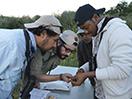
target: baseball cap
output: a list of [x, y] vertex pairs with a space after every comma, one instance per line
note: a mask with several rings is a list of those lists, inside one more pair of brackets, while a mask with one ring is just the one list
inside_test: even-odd
[[105, 10], [105, 8], [97, 9], [96, 9], [92, 6], [89, 4], [85, 4], [87, 5], [84, 5], [78, 8], [77, 12], [76, 10], [75, 18], [74, 19], [78, 26], [79, 26], [84, 23], [88, 20], [90, 20], [94, 14], [103, 14]]
[[42, 16], [34, 22], [32, 23], [27, 23], [23, 25], [27, 28], [36, 28], [41, 26], [47, 29], [49, 29], [58, 34], [62, 33], [61, 32], [62, 25], [61, 24], [57, 18], [51, 15], [44, 15], [46, 16]]
[[70, 30], [65, 30], [61, 35], [60, 33], [60, 37], [62, 41], [66, 44], [72, 49], [74, 50], [77, 46], [79, 42], [79, 39], [76, 33]]

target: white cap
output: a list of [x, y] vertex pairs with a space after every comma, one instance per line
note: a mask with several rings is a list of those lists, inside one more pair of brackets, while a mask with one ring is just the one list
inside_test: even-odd
[[46, 16], [42, 16], [34, 22], [32, 23], [27, 23], [23, 25], [27, 28], [36, 28], [40, 26], [46, 27], [46, 28], [51, 30], [58, 34], [62, 33], [61, 32], [60, 28], [62, 27], [61, 23], [59, 21], [55, 16], [49, 15], [44, 15]]
[[79, 27], [78, 28], [77, 34], [85, 33], [85, 31]]
[[65, 30], [61, 35], [60, 33], [60, 38], [72, 49], [74, 50], [77, 46], [79, 42], [79, 41], [78, 37], [76, 33], [70, 30]]

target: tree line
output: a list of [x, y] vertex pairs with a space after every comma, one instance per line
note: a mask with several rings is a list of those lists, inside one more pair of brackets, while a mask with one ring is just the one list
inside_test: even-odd
[[[110, 16], [119, 17], [126, 20], [128, 25], [129, 25], [132, 30], [132, 4], [132, 3], [131, 1], [128, 5], [128, 3], [124, 1], [125, 2], [119, 2], [115, 7], [111, 7], [110, 10], [106, 11], [105, 14], [106, 15]], [[31, 18], [32, 17], [27, 16], [17, 17], [9, 16], [5, 16], [1, 15], [0, 18], [0, 28], [7, 28], [11, 29], [18, 28], [23, 28], [23, 24], [26, 23], [32, 22], [39, 18], [41, 16], [37, 15], [35, 16]], [[74, 11], [65, 11], [60, 15], [55, 14], [55, 15], [60, 21], [63, 26], [64, 30], [69, 29], [73, 30], [75, 33], [77, 30], [76, 25], [74, 21], [74, 17], [75, 13]], [[70, 66], [68, 65], [72, 66], [70, 65], [74, 66], [77, 66], [78, 62], [77, 64], [76, 54], [75, 53], [77, 52], [74, 52], [71, 56], [61, 62], [61, 65], [65, 65]]]
[[[41, 16], [37, 15], [31, 18], [30, 16], [15, 17], [11, 16], [6, 16], [0, 15], [0, 28], [7, 28], [11, 29], [16, 28], [23, 28], [23, 24], [26, 23], [32, 22], [39, 18]], [[105, 14], [111, 16], [120, 17], [124, 19], [128, 22], [128, 24], [132, 29], [132, 23], [131, 19], [132, 13], [132, 3], [131, 1], [128, 5], [128, 3], [124, 1], [125, 2], [121, 2], [116, 5], [116, 7], [111, 7], [109, 11], [108, 9], [107, 13], [106, 11]], [[55, 14], [55, 15], [60, 21], [64, 28], [65, 29], [70, 29], [76, 32], [76, 25], [73, 19], [74, 19], [75, 12], [73, 11], [65, 11], [60, 15]]]

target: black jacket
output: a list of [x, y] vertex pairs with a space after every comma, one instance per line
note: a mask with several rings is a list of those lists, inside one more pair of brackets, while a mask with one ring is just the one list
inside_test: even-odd
[[79, 64], [79, 67], [82, 66], [82, 65], [90, 60], [92, 56], [92, 39], [91, 42], [87, 43], [83, 42], [85, 41], [80, 41], [78, 47], [77, 52], [77, 56]]

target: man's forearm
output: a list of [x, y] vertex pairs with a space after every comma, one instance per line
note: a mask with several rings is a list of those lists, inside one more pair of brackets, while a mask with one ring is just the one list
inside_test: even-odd
[[50, 75], [45, 74], [37, 76], [38, 80], [42, 82], [47, 82], [52, 81], [61, 80], [60, 75]]

